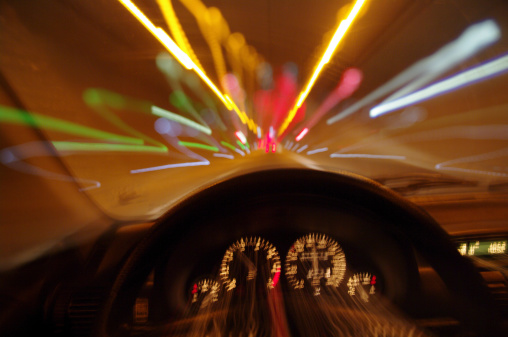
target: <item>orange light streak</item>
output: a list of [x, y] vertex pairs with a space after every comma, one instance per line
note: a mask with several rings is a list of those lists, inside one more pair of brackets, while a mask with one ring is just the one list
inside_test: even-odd
[[351, 11], [346, 19], [341, 21], [325, 52], [316, 67], [304, 90], [300, 94], [294, 106], [290, 111], [278, 131], [278, 135], [281, 136], [294, 118], [298, 109], [299, 109], [307, 97], [324, 66], [329, 62], [338, 45], [343, 38], [365, 2], [365, 0], [357, 0]]
[[245, 112], [242, 112], [236, 105], [227, 95], [223, 95], [220, 91], [206, 75], [202, 69], [196, 65], [188, 55], [183, 51], [179, 47], [163, 29], [154, 25], [141, 11], [136, 5], [129, 0], [117, 0], [125, 6], [128, 11], [132, 14], [142, 23], [144, 27], [152, 33], [175, 58], [187, 69], [195, 71], [197, 75], [201, 78], [216, 95], [221, 100], [228, 110], [233, 110], [236, 112], [243, 124], [247, 124], [253, 133], [257, 131], [257, 125], [246, 116]]

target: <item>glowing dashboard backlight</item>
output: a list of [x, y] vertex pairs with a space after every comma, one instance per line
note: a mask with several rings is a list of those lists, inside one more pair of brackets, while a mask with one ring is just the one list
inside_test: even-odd
[[490, 255], [507, 254], [507, 246], [508, 240], [494, 240], [484, 241], [476, 240], [474, 241], [462, 242], [458, 244], [458, 250], [461, 255], [468, 256], [483, 256]]

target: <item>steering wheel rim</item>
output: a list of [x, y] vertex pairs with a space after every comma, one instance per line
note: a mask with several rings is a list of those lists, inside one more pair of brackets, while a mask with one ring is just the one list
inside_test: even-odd
[[340, 196], [367, 203], [370, 209], [392, 219], [408, 219], [412, 221], [392, 221], [394, 227], [406, 235], [413, 245], [437, 272], [460, 306], [459, 320], [483, 336], [498, 336], [501, 330], [499, 316], [491, 309], [495, 306], [481, 277], [471, 262], [460, 255], [447, 234], [434, 219], [421, 209], [387, 188], [372, 180], [347, 172], [328, 172], [304, 169], [277, 169], [252, 173], [216, 183], [209, 187], [197, 192], [174, 207], [162, 217], [136, 246], [130, 254], [117, 277], [96, 321], [94, 335], [109, 336], [111, 321], [117, 321], [121, 311], [117, 309], [123, 306], [132, 307], [133, 290], [139, 289], [152, 267], [146, 262], [159, 256], [171, 246], [170, 237], [177, 241], [179, 228], [167, 225], [181, 223], [201, 206], [237, 200], [247, 191], [251, 193], [268, 193], [272, 190], [280, 190], [333, 195], [340, 191]]

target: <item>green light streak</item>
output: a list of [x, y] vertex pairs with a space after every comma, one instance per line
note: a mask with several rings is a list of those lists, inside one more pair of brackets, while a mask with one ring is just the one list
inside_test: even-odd
[[78, 142], [56, 141], [51, 142], [55, 148], [59, 151], [78, 151], [107, 152], [149, 152], [166, 153], [167, 151], [162, 148], [154, 146], [140, 145], [119, 144], [101, 143], [84, 143]]
[[211, 151], [215, 152], [219, 152], [219, 149], [216, 147], [198, 143], [188, 142], [180, 141], [177, 143], [181, 146], [184, 146], [190, 148], [197, 148]]
[[187, 126], [209, 135], [212, 133], [211, 129], [186, 118], [179, 115], [163, 109], [156, 106], [152, 106], [151, 109], [152, 114], [160, 117], [168, 119]]
[[136, 99], [121, 95], [104, 89], [88, 88], [83, 92], [83, 99], [87, 105], [103, 118], [116, 127], [133, 136], [153, 145], [157, 146], [167, 151], [167, 147], [163, 144], [139, 131], [129, 125], [118, 116], [112, 109], [125, 110], [151, 115], [151, 108], [152, 104], [148, 101]]
[[129, 137], [115, 134], [95, 129], [59, 119], [45, 116], [34, 113], [30, 113], [26, 111], [2, 106], [0, 106], [0, 122], [25, 125], [46, 130], [58, 131], [64, 133], [76, 136], [81, 136], [90, 138], [130, 144], [143, 144], [143, 140], [138, 138]]
[[236, 142], [240, 147], [241, 149], [245, 151], [245, 147], [238, 139]]
[[236, 152], [237, 148], [234, 146], [224, 141], [221, 141], [221, 145], [222, 145]]

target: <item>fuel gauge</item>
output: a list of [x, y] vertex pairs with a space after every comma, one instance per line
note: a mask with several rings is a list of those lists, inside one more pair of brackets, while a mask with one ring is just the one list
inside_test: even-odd
[[352, 297], [356, 297], [360, 298], [363, 302], [369, 302], [369, 298], [377, 293], [378, 289], [378, 279], [376, 275], [367, 272], [365, 273], [356, 273], [351, 276], [346, 283], [348, 288], [348, 294]]

